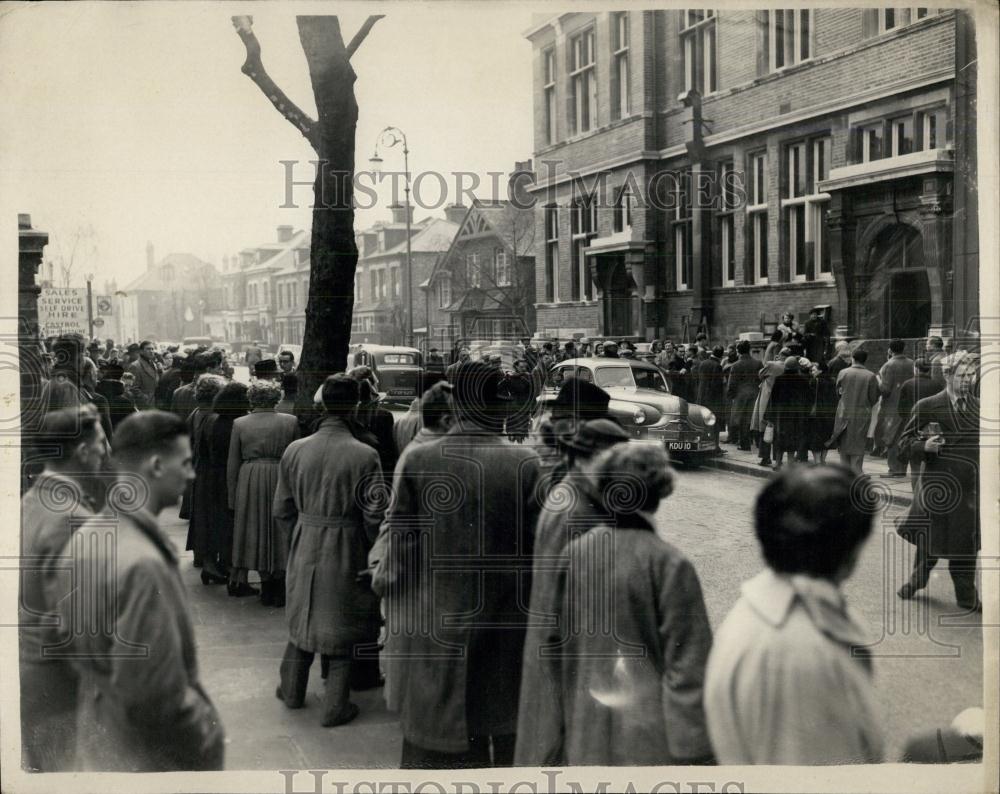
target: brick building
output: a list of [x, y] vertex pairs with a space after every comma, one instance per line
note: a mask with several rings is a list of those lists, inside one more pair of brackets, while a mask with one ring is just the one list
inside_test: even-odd
[[[406, 234], [406, 209], [400, 205], [393, 205], [391, 223], [380, 222], [356, 234], [359, 255], [355, 281], [355, 300], [352, 321], [351, 343], [406, 345], [406, 277], [407, 257]], [[412, 290], [414, 345], [419, 346], [426, 333], [426, 305], [419, 287], [429, 276], [438, 258], [448, 250], [458, 229], [456, 218], [460, 215], [452, 208], [446, 208], [446, 219], [426, 218], [413, 224], [411, 206], [410, 243], [410, 259], [412, 263]]]
[[275, 240], [244, 249], [232, 257], [224, 257], [222, 278], [224, 309], [221, 313], [226, 342], [255, 341], [274, 346], [286, 342], [300, 343], [304, 326], [304, 308], [308, 293], [310, 232], [283, 225], [278, 227]]
[[975, 175], [975, 55], [972, 22], [962, 11], [930, 9], [824, 8], [768, 11], [690, 10], [569, 13], [546, 19], [525, 33], [533, 44], [537, 319], [540, 333], [565, 336], [575, 333], [692, 338], [700, 326], [720, 341], [745, 331], [767, 331], [787, 309], [802, 319], [814, 305], [828, 307], [831, 327], [842, 335], [878, 338], [960, 332], [976, 314], [978, 274]]
[[535, 221], [532, 209], [519, 209], [507, 201], [476, 201], [464, 213], [458, 230], [448, 251], [440, 257], [429, 278], [420, 285], [429, 318], [427, 344], [447, 351], [460, 339], [514, 339], [532, 335], [535, 327], [535, 259], [534, 255]]

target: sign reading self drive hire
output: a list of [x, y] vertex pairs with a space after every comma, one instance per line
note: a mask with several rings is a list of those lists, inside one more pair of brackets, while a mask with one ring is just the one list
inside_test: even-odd
[[43, 288], [38, 298], [38, 318], [40, 331], [43, 336], [49, 336], [73, 332], [88, 335], [87, 314], [87, 288]]

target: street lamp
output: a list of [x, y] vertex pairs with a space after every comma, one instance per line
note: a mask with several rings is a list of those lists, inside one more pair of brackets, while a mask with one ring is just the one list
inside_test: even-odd
[[92, 290], [92, 282], [94, 278], [94, 273], [87, 273], [85, 276], [86, 283], [87, 305], [88, 337], [88, 343], [94, 339], [94, 320], [93, 313]]
[[410, 184], [410, 174], [408, 164], [408, 157], [409, 151], [405, 134], [398, 127], [388, 126], [381, 131], [377, 137], [374, 154], [369, 161], [376, 173], [380, 173], [383, 161], [379, 154], [379, 144], [387, 148], [392, 148], [401, 143], [403, 147], [405, 187], [406, 253], [406, 341], [408, 346], [413, 347], [412, 274], [411, 233]]

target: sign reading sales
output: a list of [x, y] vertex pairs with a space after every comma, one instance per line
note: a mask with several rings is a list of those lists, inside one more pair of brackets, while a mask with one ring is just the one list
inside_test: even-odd
[[43, 288], [38, 298], [38, 309], [39, 327], [42, 335], [48, 336], [74, 332], [88, 335], [87, 312], [87, 288]]

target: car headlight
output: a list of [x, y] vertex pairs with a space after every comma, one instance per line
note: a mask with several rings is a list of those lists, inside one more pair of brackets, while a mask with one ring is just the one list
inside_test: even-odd
[[706, 426], [710, 427], [715, 425], [716, 421], [716, 417], [712, 411], [704, 407], [701, 408], [703, 420]]
[[633, 415], [633, 420], [636, 425], [641, 425], [645, 423], [647, 419], [647, 415], [642, 407], [636, 407], [635, 411]]

